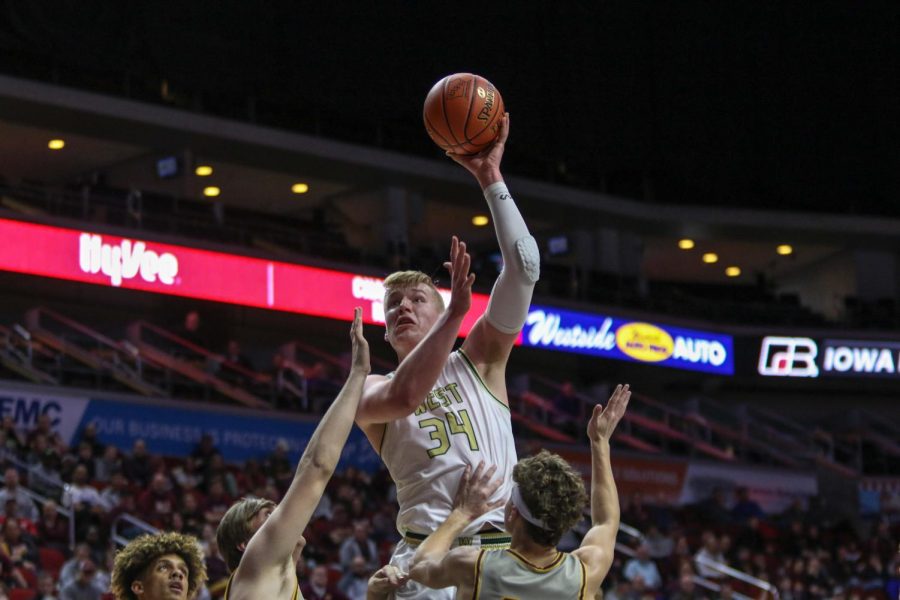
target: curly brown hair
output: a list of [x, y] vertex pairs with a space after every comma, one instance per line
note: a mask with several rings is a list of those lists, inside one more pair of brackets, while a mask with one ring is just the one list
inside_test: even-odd
[[204, 555], [196, 537], [174, 532], [162, 532], [164, 533], [142, 535], [129, 542], [126, 547], [117, 553], [111, 578], [111, 589], [116, 600], [139, 600], [131, 589], [132, 582], [143, 578], [147, 570], [158, 557], [169, 554], [175, 554], [183, 559], [188, 568], [188, 598], [192, 597], [207, 578]]
[[385, 301], [392, 290], [409, 288], [424, 284], [431, 288], [436, 302], [442, 311], [445, 307], [443, 298], [439, 293], [431, 277], [424, 273], [419, 271], [410, 270], [394, 272], [385, 279], [383, 283], [385, 290]]
[[538, 544], [555, 547], [563, 535], [573, 527], [580, 519], [587, 500], [587, 495], [582, 477], [560, 456], [543, 449], [539, 454], [519, 461], [513, 469], [513, 480], [518, 484], [522, 498], [532, 514], [547, 525], [546, 530], [523, 520], [527, 534]]

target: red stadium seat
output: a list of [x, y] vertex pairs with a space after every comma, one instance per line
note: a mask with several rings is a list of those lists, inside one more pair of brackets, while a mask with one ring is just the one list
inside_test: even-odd
[[14, 588], [9, 591], [9, 600], [32, 600], [37, 596], [37, 591], [32, 589], [28, 589]]
[[45, 547], [40, 547], [39, 550], [40, 563], [43, 570], [52, 574], [56, 580], [62, 567], [66, 560], [65, 556], [60, 551], [53, 548]]

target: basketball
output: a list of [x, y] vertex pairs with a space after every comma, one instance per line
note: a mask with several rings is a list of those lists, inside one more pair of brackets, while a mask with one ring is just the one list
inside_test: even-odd
[[427, 95], [424, 106], [424, 120], [426, 131], [431, 138], [441, 149], [457, 154], [469, 155], [478, 153], [488, 147], [497, 136], [501, 119], [505, 113], [503, 100], [495, 86], [483, 77], [468, 73], [458, 73], [447, 76], [435, 83]]

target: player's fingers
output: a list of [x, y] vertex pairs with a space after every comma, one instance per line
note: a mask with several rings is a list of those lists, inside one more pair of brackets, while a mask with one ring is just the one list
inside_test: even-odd
[[509, 125], [510, 117], [508, 111], [501, 120], [499, 126], [499, 130], [496, 145], [505, 144], [509, 134]]
[[489, 482], [498, 468], [496, 464], [489, 467], [485, 472], [482, 478], [485, 482]]
[[485, 464], [483, 460], [480, 460], [473, 474], [472, 475], [471, 480], [477, 482], [480, 480], [483, 469]]
[[506, 504], [506, 500], [499, 500], [495, 501], [489, 505], [489, 510], [494, 510], [502, 507]]
[[444, 262], [443, 265], [444, 268], [448, 271], [452, 273], [453, 271], [451, 262]]
[[471, 288], [474, 283], [476, 276], [473, 272], [468, 277], [466, 281], [466, 286], [467, 288]]

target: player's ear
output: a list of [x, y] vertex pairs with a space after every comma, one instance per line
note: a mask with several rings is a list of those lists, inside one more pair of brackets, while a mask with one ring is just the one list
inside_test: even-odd
[[242, 542], [236, 546], [239, 551], [243, 553], [246, 549], [247, 542]]
[[386, 328], [385, 330], [384, 337], [385, 342], [387, 342], [389, 341], [388, 337], [388, 333]]
[[138, 580], [134, 580], [131, 585], [131, 590], [136, 596], [141, 597], [143, 596], [143, 583]]

